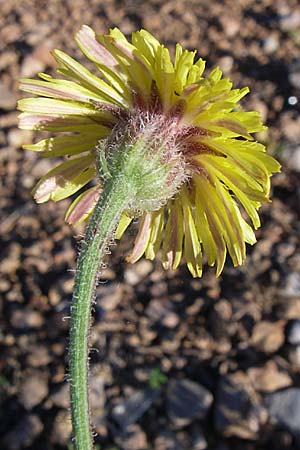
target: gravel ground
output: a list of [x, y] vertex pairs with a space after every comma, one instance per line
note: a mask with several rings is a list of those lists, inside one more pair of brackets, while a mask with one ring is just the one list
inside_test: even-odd
[[32, 132], [17, 130], [15, 103], [20, 94], [17, 89], [17, 78], [34, 76], [39, 71], [54, 72], [54, 62], [48, 50], [58, 47], [82, 58], [71, 38], [83, 22], [92, 26], [101, 34], [110, 27], [119, 26], [126, 35], [140, 27], [146, 28], [173, 49], [177, 40], [206, 59], [209, 68], [218, 65], [232, 78], [236, 86], [248, 85], [252, 92], [244, 102], [247, 109], [258, 109], [269, 126], [269, 130], [257, 136], [283, 164], [282, 172], [273, 178], [273, 203], [262, 208], [262, 228], [257, 232], [258, 244], [250, 250], [246, 265], [234, 270], [228, 260], [222, 277], [215, 279], [213, 269], [207, 268], [202, 280], [193, 280], [184, 265], [174, 272], [163, 272], [159, 261], [153, 263], [143, 260], [130, 267], [123, 259], [133, 237], [132, 231], [114, 248], [106, 269], [102, 271], [93, 317], [90, 391], [97, 447], [102, 450], [300, 450], [300, 216], [300, 9], [298, 0], [275, 1], [159, 0], [48, 1], [0, 1], [0, 158], [1, 186], [0, 325], [0, 450], [62, 450], [71, 448], [66, 352], [69, 312], [78, 242], [83, 232], [82, 228], [72, 229], [62, 221], [69, 201], [37, 206], [30, 197], [31, 186], [54, 164], [20, 148], [22, 143], [32, 141]]

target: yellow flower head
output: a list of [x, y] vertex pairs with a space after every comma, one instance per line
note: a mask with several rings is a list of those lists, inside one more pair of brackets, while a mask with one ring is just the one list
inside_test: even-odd
[[[281, 169], [277, 161], [265, 153], [265, 146], [254, 141], [250, 134], [264, 129], [257, 112], [244, 112], [237, 102], [248, 93], [248, 88], [233, 89], [230, 80], [222, 77], [221, 69], [216, 68], [204, 79], [205, 62], [201, 59], [194, 62], [195, 52], [185, 50], [177, 43], [174, 62], [170, 59], [169, 51], [147, 31], [142, 30], [132, 33], [131, 44], [118, 29], [111, 30], [109, 35], [99, 35], [84, 25], [75, 37], [81, 51], [94, 63], [98, 76], [60, 50], [54, 50], [53, 54], [59, 66], [58, 71], [65, 78], [57, 79], [43, 73], [39, 74], [40, 80], [22, 79], [21, 90], [40, 96], [20, 100], [18, 106], [21, 111], [19, 128], [59, 132], [63, 134], [23, 147], [30, 150], [39, 151], [46, 157], [69, 157], [43, 177], [34, 189], [34, 198], [40, 203], [50, 200], [58, 201], [72, 195], [96, 178], [97, 159], [101, 167], [101, 180], [78, 196], [67, 211], [66, 220], [74, 225], [89, 217], [101, 192], [101, 184], [110, 173], [107, 163], [117, 147], [140, 141], [148, 156], [145, 160], [145, 174], [155, 158], [163, 165], [170, 168], [169, 172], [148, 170], [148, 180], [154, 181], [154, 191], [145, 194], [142, 201], [123, 213], [115, 236], [120, 238], [138, 211], [142, 212], [136, 242], [128, 260], [135, 263], [143, 254], [152, 260], [162, 246], [162, 264], [166, 269], [178, 267], [183, 253], [192, 276], [202, 276], [202, 251], [206, 253], [208, 264], [216, 267], [217, 276], [223, 270], [227, 249], [235, 266], [245, 261], [245, 242], [252, 244], [256, 241], [253, 230], [241, 215], [240, 206], [246, 211], [255, 229], [261, 226], [257, 210], [269, 197], [271, 175]], [[165, 177], [163, 190], [158, 182]]]

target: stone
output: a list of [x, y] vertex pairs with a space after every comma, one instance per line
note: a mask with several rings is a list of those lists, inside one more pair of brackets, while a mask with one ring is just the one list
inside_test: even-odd
[[167, 414], [174, 424], [175, 426], [180, 427], [184, 426], [190, 423], [195, 419], [203, 420], [207, 416], [213, 401], [213, 397], [210, 391], [201, 385], [187, 379], [179, 380], [174, 379], [169, 381], [167, 389]]
[[115, 406], [112, 411], [111, 417], [118, 424], [121, 429], [125, 430], [141, 418], [144, 413], [150, 408], [154, 401], [159, 395], [159, 390], [146, 389], [144, 390], [135, 392], [131, 397]]
[[284, 354], [290, 363], [298, 369], [300, 368], [300, 347], [298, 344], [297, 346], [291, 345], [286, 345], [284, 349]]
[[96, 417], [98, 421], [102, 419], [105, 415], [105, 405], [106, 401], [105, 390], [105, 380], [100, 370], [97, 374], [95, 369], [98, 367], [95, 367], [91, 374], [89, 386], [89, 394], [90, 404], [92, 415]]
[[[291, 147], [285, 146], [283, 153], [284, 160], [286, 160], [286, 156], [288, 157], [289, 154], [292, 154], [293, 151], [299, 147], [300, 133], [300, 119], [299, 115], [294, 116], [293, 111], [284, 111], [281, 116], [280, 121], [280, 125], [282, 129], [282, 133], [287, 140]], [[289, 163], [288, 167], [292, 169], [292, 167]]]
[[7, 87], [4, 83], [0, 82], [0, 109], [9, 110], [15, 109], [16, 105], [16, 97], [14, 93], [10, 90], [8, 86]]
[[295, 10], [290, 12], [286, 14], [282, 14], [279, 20], [279, 25], [281, 30], [289, 32], [293, 30], [297, 30], [300, 26], [300, 10]]
[[269, 35], [263, 42], [263, 47], [264, 51], [266, 54], [270, 54], [275, 53], [279, 46], [279, 41], [276, 35]]
[[258, 391], [267, 393], [290, 386], [292, 382], [290, 377], [287, 372], [281, 371], [279, 370], [277, 365], [274, 361], [270, 360], [264, 365], [260, 367], [251, 367], [247, 372], [252, 383], [255, 389]]
[[300, 388], [292, 387], [287, 389], [279, 391], [269, 394], [265, 397], [265, 404], [268, 411], [271, 419], [279, 426], [291, 432], [294, 436], [300, 437]]
[[268, 115], [268, 108], [265, 102], [258, 98], [259, 97], [254, 97], [252, 100], [251, 105], [251, 109], [252, 109], [259, 112], [263, 123], [267, 121]]
[[222, 14], [220, 18], [221, 23], [225, 33], [228, 38], [232, 38], [233, 37], [239, 32], [240, 28], [240, 21], [239, 21], [235, 18], [233, 16]]
[[[284, 288], [281, 290], [281, 294], [282, 294], [287, 297], [300, 297], [300, 273], [298, 272], [292, 272], [290, 273], [289, 273], [286, 279]], [[300, 146], [299, 148], [299, 171], [300, 169]]]
[[191, 435], [192, 450], [204, 450], [208, 448], [208, 444], [203, 432], [202, 428], [198, 425], [193, 428]]
[[29, 32], [26, 38], [26, 42], [32, 46], [36, 46], [44, 39], [49, 36], [53, 28], [53, 24], [51, 22], [48, 22], [44, 23], [39, 23], [35, 24], [34, 28]]
[[51, 433], [50, 439], [53, 444], [57, 444], [61, 446], [66, 447], [71, 438], [72, 430], [72, 426], [71, 421], [70, 412], [64, 410], [60, 410], [57, 414], [53, 422], [53, 427]]
[[20, 244], [16, 242], [12, 242], [6, 250], [2, 257], [2, 259], [0, 263], [0, 272], [3, 274], [7, 274], [11, 275], [13, 274], [20, 268], [21, 264], [21, 257], [22, 249]]
[[299, 89], [300, 89], [300, 66], [299, 68], [296, 72], [296, 70], [290, 73], [288, 78], [290, 83], [294, 88]]
[[33, 55], [27, 55], [24, 59], [24, 60], [21, 66], [21, 77], [29, 78], [34, 76], [39, 72], [43, 72], [45, 68], [45, 66], [44, 62], [38, 59]]
[[251, 344], [255, 346], [259, 350], [266, 353], [271, 353], [275, 352], [283, 345], [284, 341], [284, 321], [279, 321], [273, 322], [263, 321], [259, 322], [254, 326], [251, 338]]
[[113, 283], [109, 285], [102, 285], [98, 286], [97, 291], [97, 306], [106, 311], [111, 311], [115, 310], [122, 300], [124, 293], [124, 286], [117, 283]]
[[163, 299], [152, 299], [149, 303], [147, 307], [145, 312], [148, 317], [155, 322], [159, 322], [162, 325], [170, 329], [174, 328], [178, 325], [179, 321], [179, 317], [172, 309], [173, 306], [172, 303]]
[[20, 401], [26, 410], [30, 410], [43, 401], [47, 397], [48, 393], [48, 382], [47, 378], [37, 371], [36, 373], [30, 373], [27, 377], [23, 382], [20, 389], [20, 393], [19, 397]]
[[132, 424], [126, 432], [126, 433], [121, 436], [116, 436], [114, 440], [119, 446], [123, 450], [144, 450], [149, 448], [146, 434], [138, 424]]
[[227, 55], [219, 58], [218, 63], [222, 71], [227, 74], [228, 73], [230, 73], [233, 68], [234, 64], [234, 61], [232, 57], [233, 56]]
[[69, 384], [67, 383], [63, 383], [63, 384], [59, 386], [51, 396], [51, 399], [54, 405], [61, 408], [68, 409], [70, 406], [70, 400], [69, 395], [70, 397], [69, 390]]
[[20, 419], [17, 423], [9, 432], [5, 434], [1, 441], [3, 449], [10, 450], [21, 450], [30, 447], [36, 439], [41, 433], [43, 429], [43, 425], [40, 419], [37, 415], [31, 414], [30, 415], [26, 415]]
[[14, 51], [5, 51], [0, 53], [0, 70], [3, 70], [7, 68], [11, 65], [16, 64], [18, 57], [17, 53]]
[[9, 145], [15, 148], [19, 148], [25, 143], [31, 142], [32, 140], [33, 132], [30, 130], [22, 130], [15, 128], [12, 129], [8, 131], [7, 137]]
[[135, 285], [137, 284], [150, 273], [153, 269], [153, 265], [150, 260], [142, 259], [133, 266], [131, 268], [130, 266], [126, 267], [124, 274], [124, 278], [127, 283], [131, 285]]
[[214, 414], [214, 423], [217, 431], [221, 433], [225, 436], [235, 436], [244, 439], [253, 439], [257, 437], [261, 426], [266, 420], [266, 413], [260, 405], [256, 394], [252, 386], [248, 377], [242, 372], [237, 372], [233, 375], [222, 376], [217, 387], [216, 400]]
[[157, 439], [156, 437], [155, 442], [155, 450], [182, 450], [182, 448], [181, 444], [177, 438], [175, 433], [171, 431], [167, 431], [163, 430], [158, 433]]
[[278, 316], [282, 318], [287, 320], [296, 318], [300, 317], [300, 297], [295, 297], [287, 298], [283, 296], [281, 296], [277, 305], [276, 310]]
[[52, 361], [52, 357], [50, 356], [48, 348], [44, 345], [37, 345], [33, 347], [30, 347], [30, 352], [27, 356], [27, 362], [29, 366], [37, 368], [42, 366], [46, 366]]
[[285, 337], [286, 343], [290, 344], [291, 345], [296, 345], [296, 346], [300, 345], [300, 320], [298, 319], [291, 319], [286, 323], [285, 330]]
[[44, 319], [42, 314], [38, 311], [33, 310], [23, 308], [25, 309], [17, 309], [12, 312], [11, 317], [11, 323], [13, 327], [21, 331], [26, 331], [30, 329], [37, 329], [41, 327], [44, 323]]
[[[300, 147], [297, 142], [293, 144], [286, 145], [282, 153], [282, 160], [289, 169], [293, 171], [300, 172]], [[290, 276], [292, 281], [289, 281], [289, 275], [286, 281], [286, 286], [282, 290], [282, 294], [288, 296], [293, 295], [294, 287], [290, 286], [291, 290], [291, 294], [287, 291], [287, 287], [290, 282], [294, 283], [294, 278], [298, 279], [297, 276], [293, 275], [296, 272], [291, 272]], [[293, 136], [292, 134], [293, 130], [292, 129], [289, 138], [293, 141]], [[296, 290], [299, 296], [299, 284]], [[300, 125], [300, 121], [296, 123], [296, 127]], [[289, 128], [285, 128], [285, 131], [288, 131]], [[299, 283], [296, 283], [296, 287], [297, 285]], [[300, 133], [299, 136], [300, 138]]]

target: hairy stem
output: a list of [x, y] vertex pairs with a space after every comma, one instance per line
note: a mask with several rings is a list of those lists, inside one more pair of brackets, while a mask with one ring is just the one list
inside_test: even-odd
[[109, 180], [96, 206], [87, 229], [85, 238], [82, 243], [81, 252], [78, 260], [74, 291], [71, 309], [70, 354], [70, 374], [71, 408], [75, 450], [92, 450], [93, 444], [90, 421], [88, 391], [88, 340], [92, 302], [96, 285], [98, 270], [116, 226], [121, 213], [125, 209], [128, 202], [128, 194], [124, 180], [115, 178], [113, 182]]

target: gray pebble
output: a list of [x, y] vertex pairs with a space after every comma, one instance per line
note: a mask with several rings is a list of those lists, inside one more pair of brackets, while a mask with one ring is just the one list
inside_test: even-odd
[[300, 435], [300, 389], [293, 387], [284, 390], [275, 392], [266, 396], [266, 406], [269, 412], [270, 416], [279, 426], [284, 428], [288, 430], [293, 434], [299, 437]]

